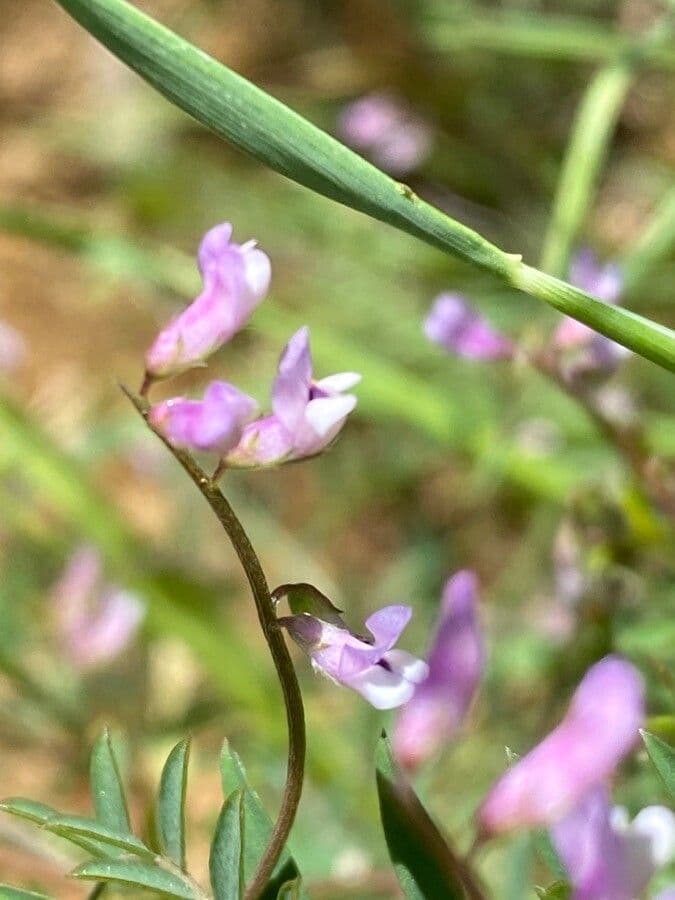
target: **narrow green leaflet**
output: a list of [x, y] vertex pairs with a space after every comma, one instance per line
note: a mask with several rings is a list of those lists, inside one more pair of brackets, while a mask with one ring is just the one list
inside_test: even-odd
[[299, 900], [300, 896], [301, 884], [300, 878], [287, 882], [281, 887], [277, 895], [277, 900]]
[[[244, 857], [244, 873], [247, 884], [251, 879], [272, 833], [273, 824], [257, 793], [250, 788], [243, 765], [239, 757], [226, 740], [222, 750], [220, 763], [223, 792], [226, 797], [236, 790], [244, 790], [245, 826]], [[299, 872], [296, 864], [289, 851], [285, 849], [266, 890], [262, 900], [272, 900], [285, 883], [299, 879]], [[307, 893], [301, 885], [299, 893], [300, 900], [309, 900]]]
[[245, 813], [243, 801], [243, 791], [236, 791], [225, 801], [218, 819], [211, 847], [209, 862], [210, 878], [215, 900], [236, 900], [243, 897], [245, 883], [243, 862], [244, 844], [244, 827]]
[[131, 827], [124, 789], [108, 731], [106, 728], [94, 745], [91, 756], [90, 769], [90, 778], [93, 802], [97, 820], [115, 832], [131, 834]]
[[641, 735], [651, 760], [671, 795], [675, 798], [675, 750], [669, 745], [658, 737], [644, 730], [641, 730]]
[[71, 874], [74, 879], [109, 882], [121, 885], [145, 888], [165, 897], [181, 898], [181, 900], [204, 900], [204, 895], [185, 879], [162, 868], [133, 861], [118, 860], [114, 861], [90, 861], [76, 868]]
[[384, 734], [378, 744], [376, 755], [376, 776], [381, 818], [388, 850], [403, 892], [408, 900], [463, 900], [465, 894], [458, 876], [458, 862], [444, 839], [409, 786], [402, 781], [393, 761], [388, 740]]
[[156, 824], [158, 844], [162, 853], [185, 872], [185, 805], [190, 744], [189, 740], [183, 740], [173, 748], [166, 762], [162, 772], [156, 810]]
[[481, 236], [421, 200], [406, 186], [398, 183], [296, 113], [123, 0], [58, 0], [61, 6], [102, 43], [167, 98], [211, 130], [281, 174], [321, 194], [411, 234], [444, 251], [491, 272], [514, 287], [532, 294], [656, 363], [675, 372], [675, 332], [629, 312], [607, 304], [523, 264], [519, 256], [503, 252]]
[[17, 888], [8, 885], [0, 884], [0, 900], [49, 900], [47, 895]]
[[[25, 820], [37, 825], [46, 826], [48, 822], [60, 816], [57, 810], [38, 802], [22, 798], [10, 798], [0, 802], [0, 810], [14, 816]], [[72, 834], [67, 836], [68, 841], [95, 856], [108, 856], [117, 854], [110, 847], [82, 835]]]
[[70, 840], [77, 839], [93, 840], [100, 844], [107, 845], [114, 849], [118, 849], [137, 856], [153, 859], [155, 854], [137, 838], [126, 832], [120, 833], [97, 821], [77, 816], [54, 816], [43, 825], [45, 829], [55, 834]]

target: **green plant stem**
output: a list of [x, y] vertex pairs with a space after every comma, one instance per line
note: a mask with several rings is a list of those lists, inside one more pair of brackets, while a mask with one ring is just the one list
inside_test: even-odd
[[148, 403], [123, 387], [125, 393], [148, 426], [164, 444], [188, 475], [209, 504], [228, 536], [244, 570], [252, 592], [261, 628], [274, 662], [285, 702], [288, 730], [288, 758], [286, 784], [279, 812], [269, 842], [245, 895], [246, 900], [256, 900], [261, 896], [285, 846], [295, 817], [303, 786], [306, 743], [303, 701], [293, 663], [278, 623], [266, 578], [257, 555], [243, 527], [228, 501], [212, 480], [187, 452], [172, 446], [148, 421]]

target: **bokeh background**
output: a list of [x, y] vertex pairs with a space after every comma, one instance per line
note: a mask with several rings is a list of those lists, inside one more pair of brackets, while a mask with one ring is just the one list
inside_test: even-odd
[[[280, 348], [296, 327], [310, 325], [317, 373], [362, 371], [359, 408], [331, 453], [272, 472], [228, 475], [224, 485], [260, 553], [271, 583], [312, 580], [358, 625], [378, 605], [404, 601], [416, 609], [403, 646], [422, 653], [446, 576], [460, 567], [475, 568], [483, 584], [482, 611], [490, 653], [484, 687], [462, 738], [418, 782], [432, 813], [464, 849], [471, 842], [471, 814], [492, 779], [505, 766], [504, 745], [523, 752], [555, 721], [585, 667], [612, 648], [627, 654], [646, 673], [653, 727], [668, 737], [674, 688], [675, 575], [671, 526], [579, 406], [523, 363], [482, 364], [454, 358], [426, 342], [420, 325], [436, 293], [461, 290], [502, 330], [531, 348], [542, 344], [559, 319], [543, 305], [391, 229], [297, 187], [229, 148], [160, 98], [93, 41], [50, 0], [0, 0], [0, 319], [20, 334], [24, 348], [0, 376], [0, 795], [26, 795], [69, 811], [87, 812], [87, 748], [104, 722], [114, 728], [128, 773], [136, 822], [142, 822], [169, 746], [189, 730], [195, 738], [188, 803], [192, 870], [202, 874], [219, 798], [218, 752], [225, 736], [238, 751], [270, 811], [276, 811], [285, 767], [284, 712], [248, 592], [230, 547], [198, 494], [122, 397], [117, 382], [139, 383], [144, 351], [160, 325], [199, 289], [195, 252], [202, 233], [216, 222], [231, 220], [238, 241], [256, 238], [273, 261], [272, 291], [248, 327], [212, 359], [208, 374], [198, 369], [170, 387], [195, 392], [214, 376], [234, 381], [266, 404]], [[536, 263], [575, 110], [590, 79], [614, 45], [606, 34], [637, 37], [667, 10], [648, 0], [480, 3], [433, 0], [146, 0], [137, 4], [334, 134], [344, 105], [374, 90], [388, 90], [410, 105], [433, 130], [433, 153], [407, 178], [416, 191], [508, 250]], [[371, 754], [386, 717], [316, 676], [298, 653], [309, 728], [308, 781], [291, 845], [314, 897], [397, 897], [378, 823]], [[580, 242], [623, 264], [630, 277], [624, 304], [673, 327], [673, 252], [645, 253], [644, 237], [674, 181], [673, 65], [648, 65], [634, 76]], [[79, 672], [59, 641], [52, 588], [74, 550], [85, 542], [98, 548], [110, 579], [142, 596], [148, 610], [142, 634], [121, 656], [93, 671]], [[76, 861], [62, 845], [4, 818], [0, 823], [1, 878], [50, 890], [63, 899], [87, 894], [61, 877]], [[675, 457], [675, 406], [672, 376], [640, 359], [630, 359], [609, 385], [618, 404], [634, 403], [653, 453]], [[527, 878], [547, 880], [526, 839], [515, 839], [485, 853], [483, 868], [500, 898], [530, 897]], [[628, 768], [618, 795], [632, 809], [665, 799], [656, 776], [639, 754]], [[569, 571], [583, 586], [570, 600]]]

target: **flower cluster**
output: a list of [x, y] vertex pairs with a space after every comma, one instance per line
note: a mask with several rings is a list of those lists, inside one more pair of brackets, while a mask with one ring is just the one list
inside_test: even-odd
[[[471, 305], [462, 295], [444, 293], [437, 297], [424, 323], [426, 337], [459, 357], [481, 361], [512, 358], [516, 348], [512, 342], [493, 328]], [[566, 316], [552, 336], [549, 349], [557, 361], [562, 374], [567, 380], [578, 382], [582, 379], [602, 380], [610, 376], [630, 353], [626, 348], [595, 332], [587, 326]], [[575, 257], [570, 267], [569, 276], [571, 283], [609, 304], [618, 304], [624, 282], [620, 269], [614, 264], [600, 265], [591, 250], [583, 249]]]
[[[256, 468], [314, 456], [326, 449], [338, 434], [357, 401], [349, 391], [361, 379], [357, 373], [342, 373], [314, 381], [308, 329], [303, 327], [293, 335], [282, 353], [272, 391], [272, 414], [256, 418], [258, 406], [255, 400], [227, 382], [214, 381], [207, 388], [201, 401], [179, 396], [157, 404], [150, 409], [149, 421], [173, 446], [215, 454], [221, 460], [220, 467]], [[214, 228], [205, 235], [199, 251], [199, 262], [204, 284], [203, 292], [161, 331], [146, 354], [145, 391], [157, 379], [166, 378], [200, 365], [247, 323], [256, 306], [262, 301], [269, 287], [271, 272], [269, 258], [251, 241], [239, 246], [231, 241], [232, 225], [225, 223]]]
[[610, 807], [608, 785], [618, 765], [635, 747], [644, 718], [644, 691], [641, 676], [631, 664], [615, 656], [607, 656], [590, 668], [581, 682], [561, 723], [539, 744], [515, 764], [495, 783], [479, 810], [478, 818], [481, 835], [485, 838], [520, 828], [549, 827], [554, 846], [568, 872], [573, 889], [573, 900], [633, 900], [640, 895], [656, 870], [668, 864], [675, 855], [675, 815], [664, 807], [645, 807], [631, 823], [625, 810]]

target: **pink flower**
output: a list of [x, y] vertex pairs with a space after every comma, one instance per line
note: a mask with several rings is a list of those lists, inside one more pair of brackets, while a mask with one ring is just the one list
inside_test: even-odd
[[149, 419], [152, 426], [163, 434], [174, 446], [224, 455], [238, 444], [242, 436], [245, 424], [255, 415], [257, 404], [253, 399], [228, 383], [215, 381], [209, 385], [202, 400], [191, 400], [179, 397], [152, 406]]
[[265, 253], [257, 249], [254, 240], [241, 245], [231, 242], [232, 224], [224, 223], [213, 228], [203, 238], [199, 251], [199, 263], [204, 285], [202, 293], [161, 331], [146, 354], [146, 371], [150, 378], [165, 378], [199, 365], [246, 324], [256, 306], [260, 303], [268, 290], [271, 273], [270, 261]]
[[[398, 605], [387, 606], [370, 616], [365, 623], [372, 639], [359, 637], [347, 627], [338, 611], [327, 602], [324, 614], [331, 622], [306, 612], [278, 619], [279, 623], [310, 657], [315, 671], [322, 673], [335, 682], [346, 686], [359, 693], [376, 709], [390, 709], [401, 705], [411, 699], [416, 687], [428, 674], [428, 665], [405, 651], [393, 648], [413, 614], [410, 607]], [[276, 599], [284, 595], [292, 597], [293, 591], [307, 587], [302, 585], [286, 585], [273, 593]]]
[[227, 456], [227, 464], [236, 467], [256, 467], [270, 465], [317, 455], [329, 446], [338, 434], [357, 401], [355, 396], [344, 392], [360, 381], [360, 375], [353, 373], [339, 373], [314, 382], [308, 329], [304, 327], [293, 335], [282, 354], [272, 392], [272, 415], [255, 421], [245, 428], [241, 441]]
[[484, 318], [477, 313], [461, 295], [445, 293], [437, 297], [424, 323], [424, 330], [428, 339], [440, 345], [450, 352], [465, 358], [477, 360], [490, 360], [508, 358], [513, 355], [513, 346], [509, 340], [494, 330]]
[[431, 130], [425, 122], [404, 104], [391, 95], [384, 93], [372, 93], [353, 102], [345, 108], [339, 122], [339, 134], [346, 143], [355, 149], [362, 151], [378, 166], [392, 175], [402, 176], [419, 167], [426, 159], [430, 153], [433, 139]]
[[564, 719], [542, 742], [510, 768], [494, 785], [479, 810], [480, 831], [487, 837], [514, 829], [554, 824], [574, 808], [588, 792], [607, 781], [620, 762], [633, 748], [644, 718], [643, 684], [641, 676], [631, 664], [615, 656], [608, 656], [590, 668], [577, 689]]
[[573, 900], [632, 900], [640, 896], [657, 870], [668, 865], [675, 856], [675, 814], [665, 807], [653, 806], [642, 809], [631, 823], [625, 808], [611, 807], [605, 786], [590, 791], [576, 807], [551, 829], [552, 842], [568, 873], [573, 889]]
[[412, 698], [403, 706], [398, 715], [393, 736], [394, 753], [399, 763], [409, 769], [415, 769], [435, 755], [444, 745], [454, 737], [462, 723], [478, 687], [483, 672], [484, 656], [482, 636], [476, 613], [478, 586], [475, 573], [464, 569], [448, 580], [444, 591], [440, 615], [435, 635], [427, 660], [429, 671], [427, 678], [418, 686]]
[[54, 589], [53, 600], [60, 639], [72, 663], [79, 669], [86, 670], [105, 664], [119, 655], [135, 637], [144, 616], [144, 606], [136, 596], [113, 585], [103, 582], [101, 557], [94, 548], [85, 546], [76, 551]]

